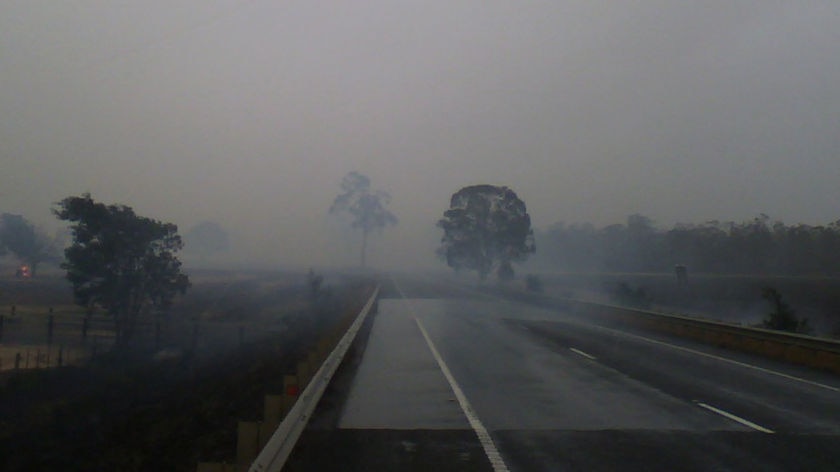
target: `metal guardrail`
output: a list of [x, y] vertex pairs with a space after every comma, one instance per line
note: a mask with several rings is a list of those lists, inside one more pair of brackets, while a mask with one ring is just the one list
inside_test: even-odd
[[580, 308], [585, 307], [610, 310], [627, 315], [631, 314], [638, 318], [645, 318], [655, 323], [663, 323], [675, 326], [694, 327], [721, 334], [729, 334], [748, 337], [756, 340], [771, 342], [817, 350], [823, 350], [840, 355], [840, 341], [801, 334], [761, 328], [736, 325], [719, 321], [703, 319], [677, 314], [673, 314], [580, 300], [569, 299], [565, 301], [573, 307]]
[[634, 323], [639, 323], [649, 328], [699, 340], [707, 343], [817, 368], [840, 374], [840, 341], [801, 334], [730, 324], [723, 322], [685, 316], [568, 298], [559, 298], [518, 291], [506, 291], [501, 292], [506, 296], [516, 300], [548, 308], [558, 308], [571, 309], [591, 315], [622, 319]]
[[295, 403], [249, 468], [249, 472], [279, 472], [287, 461], [296, 443], [306, 426], [317, 404], [365, 320], [375, 303], [380, 290], [378, 285], [370, 298], [339, 342], [314, 375]]

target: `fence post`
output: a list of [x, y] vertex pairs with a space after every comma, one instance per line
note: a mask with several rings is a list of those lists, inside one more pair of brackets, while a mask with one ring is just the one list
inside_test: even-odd
[[62, 367], [63, 365], [63, 346], [62, 344], [59, 348], [57, 363], [58, 367]]
[[87, 338], [87, 336], [89, 325], [89, 317], [87, 316], [83, 319], [82, 332], [82, 338], [83, 340]]
[[[53, 340], [54, 324], [54, 315], [50, 314], [48, 318], [48, 345], [51, 345]], [[50, 308], [50, 311], [52, 311], [52, 308]]]
[[20, 352], [17, 352], [15, 356], [15, 371], [20, 370], [20, 366], [22, 358], [22, 356]]
[[4, 328], [5, 319], [5, 315], [1, 314], [0, 315], [0, 340], [2, 340]]

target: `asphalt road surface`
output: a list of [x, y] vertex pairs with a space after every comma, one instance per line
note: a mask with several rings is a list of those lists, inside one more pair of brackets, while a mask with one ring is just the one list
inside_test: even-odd
[[478, 470], [482, 471], [709, 470], [840, 470], [840, 379], [822, 373], [662, 335], [599, 324], [570, 313], [548, 310], [502, 299], [439, 279], [394, 276], [384, 287], [378, 312], [370, 323], [365, 345], [326, 396], [328, 420], [317, 420], [303, 436], [286, 469], [291, 470]]

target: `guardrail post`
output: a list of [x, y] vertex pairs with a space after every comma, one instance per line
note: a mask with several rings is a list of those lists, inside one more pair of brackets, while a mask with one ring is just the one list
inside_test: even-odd
[[[284, 398], [289, 398], [289, 393], [294, 393], [297, 398], [283, 420], [268, 440], [266, 445], [251, 464], [248, 470], [252, 472], [279, 472], [285, 463], [308, 422], [330, 379], [336, 371], [374, 303], [379, 292], [379, 286], [373, 292], [362, 310], [346, 326], [350, 326], [325, 361], [316, 366], [310, 366], [308, 361], [298, 364], [298, 375], [305, 376], [297, 379], [299, 383], [295, 385], [290, 382], [296, 379], [292, 376], [285, 376], [284, 381]], [[318, 381], [307, 384], [302, 379], [309, 380], [317, 375]], [[303, 392], [298, 390], [305, 385]]]
[[305, 387], [309, 382], [311, 378], [311, 369], [309, 361], [302, 361], [297, 364], [297, 370], [296, 368], [297, 378], [299, 383], [299, 387]]
[[282, 419], [284, 414], [283, 399], [283, 395], [266, 395], [264, 403], [264, 413], [263, 418], [265, 424], [272, 424], [276, 427]]
[[290, 410], [299, 396], [300, 392], [300, 385], [297, 376], [293, 375], [284, 375], [284, 388], [282, 397], [282, 406], [284, 414]]
[[246, 422], [238, 421], [237, 440], [237, 464], [250, 464], [257, 456], [260, 450], [259, 440], [260, 422]]
[[331, 342], [331, 340], [329, 336], [321, 339], [318, 344], [317, 351], [320, 359], [322, 360], [326, 359], [334, 346]]
[[320, 366], [322, 362], [325, 358], [321, 358], [317, 350], [310, 352], [308, 356], [307, 361], [312, 371], [310, 375], [310, 381], [313, 374], [314, 376], [314, 372], [317, 366]]

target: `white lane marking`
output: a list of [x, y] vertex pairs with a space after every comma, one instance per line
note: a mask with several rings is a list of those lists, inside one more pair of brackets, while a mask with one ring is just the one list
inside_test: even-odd
[[[754, 365], [715, 355], [689, 348], [687, 348], [618, 330], [592, 324], [588, 323], [584, 323], [567, 320], [566, 323], [598, 329], [616, 334], [639, 339], [652, 343], [691, 353], [724, 362], [759, 371], [765, 373], [800, 382], [821, 388], [836, 392], [840, 392], [840, 388], [824, 384], [814, 381], [768, 369]], [[511, 301], [501, 297], [494, 295], [485, 295], [501, 301]], [[464, 291], [469, 291], [477, 293], [482, 293], [470, 289], [460, 288]]]
[[[487, 429], [480, 420], [457, 382], [436, 348], [420, 320], [414, 315], [415, 321], [429, 348], [455, 395], [463, 412], [478, 438], [492, 467], [495, 472], [508, 472], [509, 470], [491, 437]], [[406, 298], [405, 294], [392, 275], [391, 279], [394, 286], [400, 294], [402, 298]]]
[[392, 276], [390, 276], [392, 282], [395, 288], [402, 298], [407, 298], [405, 294], [399, 285], [396, 281], [396, 279]]
[[587, 353], [582, 351], [575, 348], [569, 348], [570, 350], [571, 351], [579, 355], [589, 359], [592, 360], [596, 360], [596, 357], [593, 356]]
[[779, 372], [750, 364], [719, 356], [688, 348], [630, 333], [600, 326], [594, 325], [589, 325], [596, 329], [611, 332], [616, 334], [638, 339], [651, 343], [668, 347], [724, 362], [755, 370], [765, 373], [804, 383], [836, 392], [840, 392], [839, 388], [802, 378]]
[[768, 429], [750, 421], [740, 417], [702, 402], [696, 402], [697, 405], [703, 408], [725, 417], [729, 419], [756, 430], [765, 433], [770, 434], [774, 434], [773, 430]]
[[415, 320], [428, 345], [431, 352], [451, 387], [459, 403], [471, 426], [477, 435], [480, 442], [495, 472], [506, 472], [509, 470], [494, 443], [487, 429], [480, 420], [460, 387], [446, 364], [439, 353], [420, 320], [415, 316]]
[[[836, 392], [840, 392], [840, 388], [824, 384], [814, 381], [776, 371], [750, 364], [692, 349], [660, 341], [643, 336], [632, 334], [627, 332], [601, 326], [590, 323], [581, 322], [567, 319], [562, 322], [570, 324], [609, 332], [618, 335], [638, 339], [655, 344], [668, 347], [724, 362], [776, 376]], [[483, 294], [486, 296], [501, 301], [510, 302], [510, 300], [494, 295]], [[462, 290], [482, 294], [474, 290], [461, 287], [457, 287]]]

